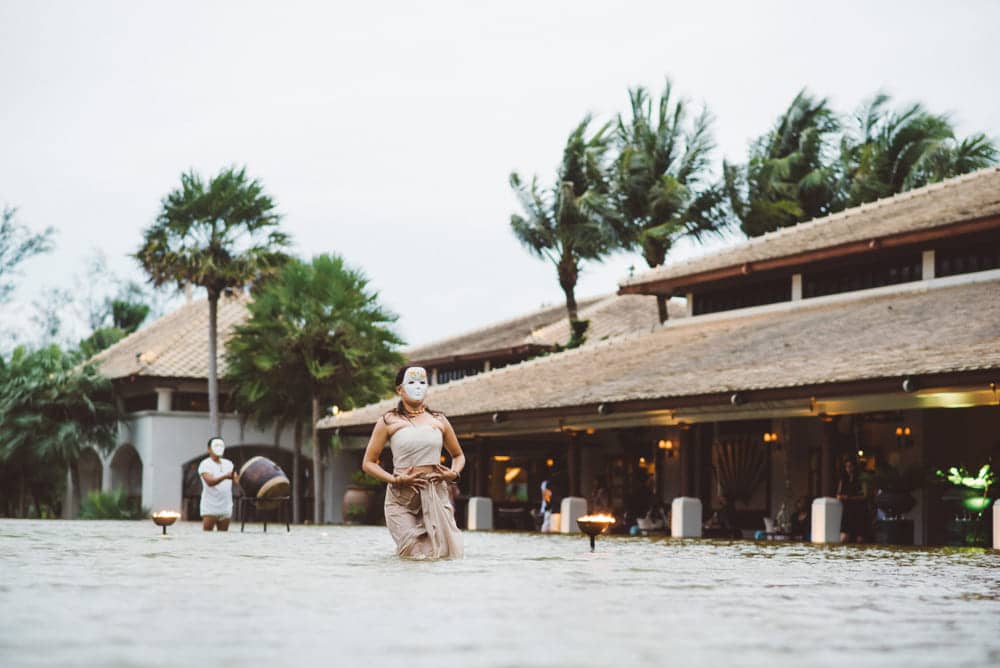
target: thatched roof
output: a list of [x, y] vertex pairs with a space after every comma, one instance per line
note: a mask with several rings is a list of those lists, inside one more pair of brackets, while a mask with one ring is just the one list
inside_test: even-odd
[[[763, 309], [672, 321], [650, 333], [631, 335], [544, 357], [433, 388], [428, 398], [432, 406], [454, 417], [637, 400], [663, 400], [666, 408], [671, 398], [788, 387], [1000, 368], [1000, 280], [992, 279], [954, 284], [939, 280], [934, 287], [919, 283], [898, 290], [848, 294], [799, 302], [786, 308]], [[321, 420], [322, 428], [368, 426], [393, 405], [390, 400]]]
[[[199, 299], [186, 304], [128, 336], [90, 359], [103, 375], [112, 379], [134, 376], [193, 379], [207, 379], [208, 372], [208, 299]], [[223, 296], [218, 302], [218, 371], [221, 378], [225, 373], [225, 344], [231, 335], [234, 327], [244, 322], [248, 316], [245, 296]]]

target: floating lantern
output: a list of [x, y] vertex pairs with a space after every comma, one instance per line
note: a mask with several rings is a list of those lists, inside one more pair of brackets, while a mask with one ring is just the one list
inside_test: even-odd
[[151, 516], [156, 525], [162, 527], [162, 531], [163, 535], [166, 535], [166, 527], [171, 525], [180, 517], [180, 513], [173, 511], [158, 511]]
[[595, 539], [598, 534], [605, 533], [616, 521], [613, 515], [607, 514], [597, 514], [593, 515], [586, 515], [578, 518], [577, 522], [580, 529], [589, 536], [591, 551], [595, 550]]

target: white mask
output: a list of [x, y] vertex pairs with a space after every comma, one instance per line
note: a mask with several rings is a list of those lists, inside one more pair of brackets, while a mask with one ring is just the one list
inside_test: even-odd
[[223, 456], [225, 449], [225, 445], [223, 439], [217, 438], [212, 440], [210, 447], [212, 453], [219, 457]]
[[426, 370], [421, 367], [409, 367], [405, 372], [402, 384], [402, 388], [407, 398], [413, 401], [422, 401], [426, 395], [428, 387], [428, 383]]

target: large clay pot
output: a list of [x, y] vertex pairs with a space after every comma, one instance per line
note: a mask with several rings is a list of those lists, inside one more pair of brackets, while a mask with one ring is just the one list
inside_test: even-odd
[[346, 523], [360, 524], [366, 522], [370, 516], [375, 492], [372, 488], [350, 485], [345, 492], [342, 502], [342, 510], [343, 518]]

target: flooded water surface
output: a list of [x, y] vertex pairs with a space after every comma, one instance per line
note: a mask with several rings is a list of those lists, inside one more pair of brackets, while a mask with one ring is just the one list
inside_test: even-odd
[[419, 562], [396, 559], [384, 527], [305, 527], [247, 526], [246, 533], [206, 534], [194, 523], [177, 523], [164, 538], [151, 522], [1, 521], [0, 526], [0, 666], [235, 666], [364, 665], [532, 667], [553, 666], [971, 666], [1000, 665], [1000, 554], [986, 550], [892, 549], [776, 543], [685, 541], [662, 538], [601, 537], [593, 554], [585, 537], [505, 533], [465, 533], [467, 558], [458, 562]]

